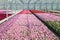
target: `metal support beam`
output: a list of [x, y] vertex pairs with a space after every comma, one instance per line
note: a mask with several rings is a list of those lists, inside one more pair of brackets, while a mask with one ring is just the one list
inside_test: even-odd
[[15, 1], [15, 7], [16, 5], [15, 10], [15, 12], [16, 14], [17, 6], [16, 0]]
[[35, 6], [37, 2], [41, 1], [40, 0], [36, 0], [34, 3], [34, 11], [35, 9], [36, 6]]
[[[24, 6], [24, 2], [21, 0], [20, 1]], [[24, 7], [23, 5], [23, 9], [24, 11]]]
[[47, 3], [45, 3], [46, 7], [46, 10], [48, 10], [47, 7]]
[[28, 3], [28, 11], [29, 9], [29, 5], [31, 1], [32, 0], [29, 0]]
[[54, 3], [52, 1], [51, 6], [51, 10], [53, 10], [53, 5]]
[[6, 19], [8, 16], [8, 5], [7, 0], [5, 0], [5, 4], [6, 12]]
[[42, 3], [40, 1], [39, 10], [41, 10], [41, 5]]
[[59, 5], [60, 4], [56, 3], [56, 10], [59, 10]]

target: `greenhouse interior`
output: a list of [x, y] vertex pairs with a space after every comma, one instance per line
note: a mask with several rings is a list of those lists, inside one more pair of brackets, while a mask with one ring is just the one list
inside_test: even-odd
[[60, 0], [0, 0], [0, 40], [60, 40]]

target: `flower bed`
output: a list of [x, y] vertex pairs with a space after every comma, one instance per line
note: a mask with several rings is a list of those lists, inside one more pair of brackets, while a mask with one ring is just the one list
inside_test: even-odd
[[[0, 20], [1, 20], [5, 18], [6, 18], [6, 12], [7, 10], [1, 10], [0, 11]], [[13, 14], [8, 14], [8, 16], [11, 16]], [[8, 10], [9, 13], [10, 11], [11, 13], [11, 10]]]
[[36, 14], [39, 18], [46, 22], [46, 24], [50, 26], [50, 28], [54, 30], [59, 36], [60, 34], [60, 17], [58, 16], [57, 16], [47, 13], [43, 14]]
[[47, 13], [45, 11], [39, 10], [30, 10], [31, 12], [36, 13]]

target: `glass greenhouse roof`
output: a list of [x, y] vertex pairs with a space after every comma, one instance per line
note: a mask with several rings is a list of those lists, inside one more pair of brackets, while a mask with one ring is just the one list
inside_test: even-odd
[[[45, 9], [50, 10], [54, 9], [52, 10], [58, 9], [59, 11], [60, 7], [60, 0], [0, 0], [0, 10], [5, 9], [17, 10], [26, 9], [34, 9], [43, 10], [47, 10]], [[6, 6], [7, 6], [7, 7], [6, 8]]]

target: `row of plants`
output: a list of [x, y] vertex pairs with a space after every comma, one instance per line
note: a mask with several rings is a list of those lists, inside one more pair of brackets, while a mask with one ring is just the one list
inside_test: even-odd
[[59, 35], [60, 35], [60, 21], [46, 21], [47, 24], [53, 29], [54, 29], [55, 32]]
[[34, 14], [38, 16], [40, 20], [43, 20], [43, 24], [44, 22], [47, 27], [58, 35], [60, 36], [60, 17], [58, 16], [53, 15], [48, 13], [40, 14], [36, 14], [36, 13]]

